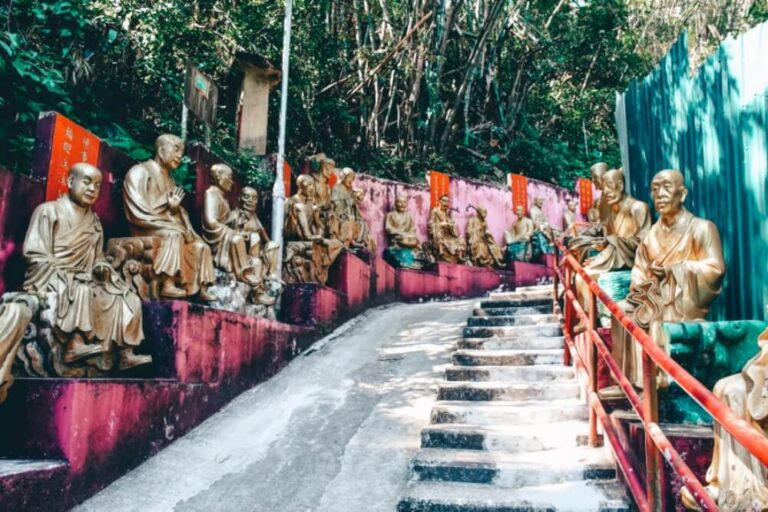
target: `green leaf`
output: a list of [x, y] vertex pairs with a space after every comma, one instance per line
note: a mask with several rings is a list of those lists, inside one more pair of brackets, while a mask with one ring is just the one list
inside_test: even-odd
[[107, 38], [109, 43], [113, 43], [116, 39], [118, 34], [116, 30], [112, 29], [109, 29], [107, 34]]

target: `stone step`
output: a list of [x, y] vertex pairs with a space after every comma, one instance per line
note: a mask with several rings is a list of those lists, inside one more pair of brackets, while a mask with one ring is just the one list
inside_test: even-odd
[[482, 426], [536, 424], [554, 422], [584, 420], [588, 419], [588, 409], [585, 403], [578, 399], [558, 399], [560, 400], [536, 401], [532, 400], [524, 402], [512, 403], [501, 401], [478, 402], [474, 401], [438, 401], [433, 407], [431, 414], [431, 424], [469, 424]]
[[430, 425], [421, 430], [421, 448], [433, 448], [517, 452], [551, 450], [561, 448], [571, 448], [585, 445], [587, 441], [588, 425], [578, 420], [537, 424], [484, 426], [461, 424], [444, 424]]
[[543, 337], [562, 336], [562, 329], [559, 322], [554, 322], [535, 325], [506, 326], [486, 327], [476, 327], [468, 326], [463, 328], [463, 337], [467, 338], [474, 337], [510, 336], [523, 337], [527, 336], [532, 337]]
[[69, 470], [69, 464], [63, 460], [33, 459], [0, 459], [0, 501], [6, 510], [51, 510], [56, 509], [55, 503], [59, 501], [64, 490]]
[[438, 388], [438, 400], [483, 401], [547, 400], [552, 399], [575, 398], [580, 397], [580, 385], [575, 381], [562, 383], [542, 382], [512, 383], [506, 382], [449, 382], [441, 383]]
[[496, 366], [520, 366], [543, 365], [549, 364], [554, 365], [562, 365], [563, 357], [563, 349], [530, 350], [471, 350], [462, 349], [455, 351], [452, 355], [452, 361], [454, 365], [467, 366], [483, 366], [487, 365]]
[[608, 451], [598, 448], [577, 447], [545, 451], [529, 452], [502, 452], [467, 450], [422, 449], [412, 461], [412, 470], [415, 477], [421, 481], [430, 480], [494, 484], [502, 487], [513, 488], [561, 483], [572, 481], [613, 479], [616, 475], [615, 464]]
[[539, 382], [548, 382], [569, 381], [575, 379], [575, 372], [573, 368], [553, 365], [534, 365], [530, 366], [447, 366], [446, 371], [446, 381], [473, 381], [477, 382], [498, 381]]
[[514, 300], [531, 298], [552, 297], [553, 291], [553, 285], [548, 285], [544, 286], [520, 287], [513, 291], [501, 292], [492, 292], [488, 295], [490, 300]]
[[485, 300], [481, 301], [479, 307], [484, 309], [491, 308], [529, 307], [547, 306], [552, 307], [552, 297], [547, 298], [522, 299], [506, 300]]
[[558, 511], [581, 512], [627, 512], [631, 510], [629, 498], [622, 485], [614, 480], [586, 480], [556, 484], [510, 489], [495, 485], [466, 483], [429, 481], [412, 483], [398, 504], [398, 512], [549, 512]]
[[524, 306], [510, 307], [488, 308], [477, 307], [473, 309], [473, 317], [509, 316], [539, 314], [550, 314], [552, 311], [552, 305], [550, 301], [549, 303], [537, 306]]
[[533, 338], [527, 337], [523, 338], [511, 337], [492, 337], [490, 338], [465, 338], [458, 341], [457, 346], [460, 349], [477, 350], [506, 350], [515, 349], [519, 350], [528, 349], [535, 350], [558, 349], [562, 350], [564, 345], [564, 337], [541, 337]]
[[466, 324], [471, 327], [522, 326], [528, 326], [554, 323], [559, 324], [561, 320], [560, 315], [548, 314], [539, 314], [523, 315], [496, 316], [486, 317], [469, 317]]

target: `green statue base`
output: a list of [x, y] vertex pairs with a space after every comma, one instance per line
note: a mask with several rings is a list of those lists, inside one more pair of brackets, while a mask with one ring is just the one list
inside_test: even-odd
[[421, 270], [432, 265], [432, 263], [423, 250], [406, 248], [386, 248], [383, 254], [384, 260], [395, 268], [401, 268], [417, 270]]
[[519, 241], [507, 245], [506, 250], [507, 262], [511, 263], [516, 261], [527, 263], [531, 261], [532, 255], [532, 246], [531, 242]]

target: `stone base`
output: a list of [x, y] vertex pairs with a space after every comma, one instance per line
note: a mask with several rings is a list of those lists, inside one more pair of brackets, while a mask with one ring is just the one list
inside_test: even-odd
[[420, 271], [404, 269], [397, 269], [398, 293], [400, 299], [406, 301], [414, 301], [427, 298], [442, 297], [476, 297], [503, 286], [514, 287], [514, 277], [511, 272], [486, 268], [439, 262], [436, 266], [435, 271]]
[[334, 263], [329, 271], [328, 286], [344, 294], [344, 306], [348, 314], [355, 314], [366, 308], [371, 297], [371, 279], [372, 271], [370, 265], [352, 252], [344, 250]]
[[514, 283], [515, 287], [531, 286], [548, 282], [553, 278], [553, 271], [551, 266], [544, 265], [536, 263], [515, 262], [510, 262], [508, 270], [514, 275]]
[[[50, 379], [18, 378], [11, 389], [7, 400], [0, 408], [0, 457], [37, 460], [54, 459], [69, 464], [62, 485], [56, 485], [57, 496], [49, 495], [47, 503], [66, 509], [105, 486], [202, 422], [239, 393], [274, 374], [309, 342], [311, 332], [304, 328], [218, 310], [178, 301], [144, 304], [145, 332], [155, 362], [152, 376], [143, 375], [148, 369], [138, 369], [133, 379]], [[3, 510], [30, 486], [5, 484], [8, 480], [22, 481], [29, 471], [21, 464], [15, 473], [0, 476], [0, 486], [11, 486], [12, 496], [3, 493], [0, 506]], [[33, 494], [50, 490], [43, 471], [32, 488]]]
[[381, 257], [377, 257], [374, 261], [374, 265], [372, 275], [371, 289], [375, 291], [374, 301], [377, 303], [384, 303], [396, 300], [397, 292], [397, 274], [395, 269]]
[[289, 284], [284, 288], [282, 296], [282, 303], [279, 316], [280, 320], [287, 323], [314, 327], [322, 331], [326, 331], [336, 325], [344, 315], [347, 299], [344, 293], [323, 285], [312, 283], [304, 283], [302, 284]]

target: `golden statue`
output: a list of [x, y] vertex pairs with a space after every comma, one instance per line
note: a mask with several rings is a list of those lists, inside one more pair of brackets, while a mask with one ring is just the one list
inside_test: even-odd
[[308, 175], [302, 175], [297, 178], [297, 193], [285, 202], [285, 236], [286, 244], [284, 270], [283, 275], [286, 282], [295, 283], [316, 282], [324, 285], [328, 276], [328, 270], [340, 253], [344, 246], [341, 241], [324, 238], [324, 229], [319, 206], [313, 203], [314, 191], [314, 179]]
[[458, 228], [452, 216], [450, 206], [450, 200], [447, 195], [443, 195], [440, 199], [440, 204], [431, 210], [428, 225], [431, 251], [437, 261], [443, 261], [451, 263], [464, 263], [466, 260], [466, 244], [464, 239], [460, 236]]
[[180, 165], [184, 149], [182, 140], [176, 136], [166, 134], [158, 137], [155, 143], [156, 153], [154, 158], [130, 168], [125, 178], [123, 196], [125, 213], [133, 237], [151, 237], [160, 239], [159, 250], [152, 265], [154, 274], [160, 279], [160, 296], [168, 298], [182, 298], [197, 294], [201, 300], [212, 301], [216, 298], [206, 289], [215, 281], [210, 248], [194, 230], [185, 209], [180, 205], [185, 193], [174, 182], [170, 173]]
[[574, 199], [570, 199], [567, 204], [567, 209], [564, 214], [563, 219], [563, 227], [566, 234], [572, 235], [576, 235], [576, 225], [578, 221], [577, 210], [579, 202]]
[[[726, 512], [759, 511], [768, 509], [768, 472], [761, 462], [732, 437], [719, 423], [714, 422], [714, 441], [712, 462], [706, 474], [707, 485], [706, 489], [721, 509]], [[714, 394], [734, 412], [755, 429], [768, 435], [768, 397], [765, 392], [768, 387], [768, 328], [758, 337], [759, 353], [746, 364], [741, 373], [726, 377], [718, 381], [714, 388]], [[701, 510], [688, 489], [683, 487], [681, 491], [683, 503], [687, 509]]]
[[388, 212], [385, 221], [385, 229], [388, 239], [390, 248], [403, 248], [416, 249], [421, 248], [422, 244], [418, 237], [415, 223], [411, 215], [406, 211], [407, 205], [407, 199], [403, 196], [397, 196], [395, 203], [395, 210]]
[[517, 219], [510, 229], [505, 231], [504, 236], [504, 241], [506, 248], [507, 260], [510, 262], [516, 261], [525, 262], [530, 262], [532, 255], [532, 251], [531, 238], [535, 230], [533, 221], [526, 215], [525, 208], [521, 205], [515, 206], [515, 212]]
[[311, 177], [314, 188], [314, 204], [319, 206], [323, 209], [329, 208], [331, 199], [331, 189], [329, 181], [335, 170], [335, 161], [329, 158], [323, 153], [319, 153], [310, 157], [310, 165], [312, 170]]
[[549, 228], [549, 223], [546, 215], [543, 210], [544, 200], [541, 196], [534, 199], [534, 205], [530, 209], [529, 214], [530, 218], [533, 222], [535, 231], [539, 231], [546, 232]]
[[356, 175], [352, 169], [347, 167], [342, 169], [339, 175], [339, 182], [332, 188], [330, 201], [331, 211], [329, 226], [329, 236], [342, 242], [345, 247], [352, 249], [363, 249], [371, 253], [375, 253], [376, 249], [375, 241], [371, 238], [369, 227], [363, 218], [358, 205], [364, 199], [364, 192], [354, 189], [353, 185]]
[[[595, 185], [596, 188], [602, 192], [604, 188], [604, 184], [603, 180], [604, 176], [609, 170], [609, 165], [603, 162], [597, 162], [590, 169], [591, 180]], [[601, 223], [608, 218], [608, 207], [602, 197], [595, 200], [593, 207], [594, 212], [592, 217], [596, 216], [597, 220], [595, 222]]]
[[469, 218], [465, 229], [465, 233], [469, 255], [469, 259], [473, 265], [484, 267], [499, 267], [503, 266], [503, 255], [495, 239], [489, 230], [487, 222], [487, 210], [482, 207], [476, 209], [477, 213]]
[[54, 357], [60, 353], [60, 362], [65, 365], [99, 356], [95, 366], [104, 371], [111, 369], [114, 352], [118, 351], [119, 369], [126, 369], [151, 362], [151, 356], [134, 354], [134, 350], [143, 341], [141, 300], [127, 286], [104, 258], [102, 226], [92, 207], [98, 198], [102, 182], [102, 173], [92, 165], [80, 162], [71, 168], [68, 175], [69, 194], [45, 203], [35, 209], [24, 241], [23, 252], [28, 264], [24, 286], [24, 291], [55, 296], [54, 338], [63, 346], [63, 350], [54, 351]]
[[[648, 330], [654, 339], [659, 340], [657, 329], [660, 323], [703, 320], [713, 300], [720, 294], [725, 268], [719, 231], [712, 222], [696, 217], [682, 206], [688, 193], [682, 174], [676, 170], [665, 170], [656, 174], [651, 183], [652, 198], [660, 218], [651, 228], [637, 249], [631, 275], [630, 291], [622, 306], [642, 328]], [[638, 386], [642, 386], [642, 355], [624, 329], [613, 321], [614, 356], [627, 377]], [[664, 386], [666, 382], [663, 375], [659, 383]]]
[[255, 265], [261, 262], [262, 271], [262, 278], [269, 276], [277, 277], [276, 271], [277, 265], [277, 252], [281, 249], [276, 242], [271, 241], [266, 230], [258, 218], [256, 211], [258, 204], [258, 191], [251, 187], [244, 187], [239, 196], [239, 207], [233, 211], [234, 221], [234, 227], [237, 232], [246, 237], [246, 244], [248, 248], [248, 253], [254, 260]]
[[0, 404], [6, 399], [9, 388], [12, 386], [14, 379], [12, 371], [13, 365], [23, 337], [33, 317], [33, 310], [22, 302], [13, 301], [0, 304]]
[[604, 176], [609, 170], [607, 164], [601, 162], [593, 165], [590, 170], [592, 180], [597, 189], [601, 191], [601, 197], [595, 200], [592, 208], [588, 213], [588, 220], [592, 225], [587, 228], [577, 235], [567, 241], [568, 248], [579, 262], [583, 262], [591, 254], [595, 254], [599, 251], [593, 246], [598, 242], [602, 245], [605, 236], [604, 227], [608, 220], [609, 216], [609, 207], [604, 197]]

